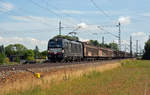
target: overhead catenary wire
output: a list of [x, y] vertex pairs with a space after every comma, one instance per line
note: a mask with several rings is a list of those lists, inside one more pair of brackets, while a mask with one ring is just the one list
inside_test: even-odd
[[[113, 20], [113, 18], [101, 8], [93, 1], [95, 0], [90, 0], [90, 1], [95, 8], [106, 17], [110, 19], [111, 20]], [[101, 29], [103, 26], [103, 30], [106, 32], [104, 29], [104, 28], [111, 27], [112, 28], [117, 26], [115, 25], [101, 25]], [[108, 33], [112, 34], [112, 35], [117, 37], [117, 36], [113, 34], [112, 33], [107, 31], [107, 33]], [[98, 27], [99, 27], [99, 26], [98, 25]]]
[[38, 7], [47, 11], [51, 14], [55, 14], [54, 15], [61, 18], [61, 16], [48, 8], [40, 5], [40, 4], [32, 0], [30, 0], [34, 5], [38, 6]]
[[[47, 23], [43, 22], [40, 20], [35, 19], [30, 16], [25, 16], [23, 17], [29, 20], [31, 20], [42, 23], [43, 24], [49, 26]], [[8, 12], [4, 12], [0, 11], [1, 13], [12, 16], [21, 16], [19, 15], [15, 15], [16, 13], [17, 12], [10, 12], [12, 13]], [[1, 7], [0, 6], [0, 8], [1, 8]], [[14, 14], [14, 13], [15, 13], [15, 14]]]
[[[51, 8], [55, 8], [56, 10], [62, 11], [59, 9], [53, 6], [48, 4], [48, 1], [47, 0], [44, 0], [47, 3], [48, 6], [50, 6]], [[73, 17], [71, 15], [68, 14], [63, 14], [69, 17]], [[110, 26], [110, 25], [109, 26], [106, 26], [106, 27], [115, 27], [112, 25]], [[103, 11], [103, 13], [105, 13], [105, 15], [109, 16], [101, 9]], [[96, 3], [93, 1], [94, 3]], [[33, 0], [32, 0], [33, 1]], [[98, 7], [98, 6], [97, 6]], [[48, 7], [47, 7], [48, 8]], [[104, 27], [105, 27], [105, 26]]]
[[93, 1], [95, 0], [90, 0], [90, 1], [95, 7], [95, 8], [105, 16], [109, 18], [111, 21], [112, 19], [112, 17], [110, 16], [101, 8]]
[[[57, 7], [52, 5], [52, 3], [50, 6], [49, 1], [51, 0], [43, 0], [41, 1], [45, 1], [46, 4], [51, 8], [53, 8], [57, 10], [55, 11], [61, 12], [62, 10], [58, 8]], [[67, 17], [74, 18], [72, 17], [75, 17], [70, 14], [66, 12], [67, 13], [63, 12], [65, 13], [61, 13]], [[83, 22], [81, 16], [80, 17], [78, 13], [78, 19], [79, 17], [78, 21], [80, 22]]]
[[[11, 16], [17, 16], [13, 14], [8, 12], [5, 12], [5, 14], [7, 14], [7, 15], [11, 15]], [[32, 17], [25, 16], [25, 18], [27, 18], [27, 19], [32, 19], [32, 20], [35, 20], [35, 19], [33, 19]], [[68, 27], [68, 28], [73, 28], [73, 27]], [[15, 13], [14, 11], [13, 13]], [[76, 31], [76, 29], [74, 31]], [[18, 15], [17, 15], [18, 16]], [[75, 28], [75, 27], [74, 28]], [[78, 30], [78, 29], [77, 30]]]
[[118, 36], [110, 32], [99, 26], [97, 27], [102, 30], [103, 30], [103, 31], [112, 35], [118, 38]]
[[[112, 20], [112, 17], [108, 15], [104, 10], [103, 12], [103, 9], [98, 6], [94, 1], [95, 0], [90, 0], [90, 1], [100, 12], [111, 20]], [[121, 34], [120, 23], [120, 21], [118, 26], [119, 28], [119, 36], [117, 36], [113, 34], [112, 35], [118, 38], [118, 42], [119, 50], [121, 50]], [[107, 33], [109, 33], [108, 31]], [[111, 34], [111, 33], [110, 32], [110, 34]]]
[[57, 18], [58, 16], [60, 20], [60, 22], [63, 17], [60, 15], [56, 13], [52, 10], [47, 7], [45, 7], [36, 2], [32, 0], [30, 0], [32, 3], [40, 8], [45, 10], [51, 14], [54, 14]]
[[[55, 15], [56, 16], [60, 17], [60, 14], [55, 13], [56, 12], [52, 10], [47, 7], [45, 7], [36, 2], [32, 0], [31, 1], [32, 3], [41, 8], [50, 12], [54, 13]], [[69, 17], [73, 17], [68, 14], [63, 14]], [[55, 8], [53, 6], [49, 6], [51, 7]], [[59, 9], [55, 7], [56, 8], [55, 9], [59, 10]], [[106, 13], [105, 15], [107, 15]], [[44, 0], [44, 1], [45, 1], [46, 0]], [[48, 3], [47, 2], [47, 4], [48, 4]], [[105, 13], [105, 12], [104, 11], [104, 13]]]
[[[107, 13], [95, 3], [94, 0], [90, 0], [90, 1], [94, 7], [96, 7], [97, 10], [105, 16], [111, 20], [115, 20]], [[105, 28], [109, 27], [114, 28], [112, 27], [116, 27], [116, 25], [101, 25], [101, 27]]]
[[[27, 11], [22, 8], [17, 8], [17, 10], [21, 10], [19, 11], [27, 13], [29, 12]], [[38, 19], [39, 22], [40, 20], [40, 23], [42, 23], [46, 25], [47, 26], [51, 26], [47, 23], [42, 20]], [[25, 16], [23, 17], [28, 18], [33, 20], [37, 20], [37, 19], [32, 18], [32, 16]], [[39, 7], [46, 8], [44, 7], [43, 7], [37, 3], [33, 1], [34, 4], [37, 4], [38, 8]], [[61, 16], [57, 14], [49, 9], [46, 10], [48, 10], [56, 15], [57, 16]], [[6, 13], [4, 14], [10, 15], [12, 13]], [[0, 0], [0, 1], [5, 2], [4, 0]], [[46, 22], [46, 20], [43, 16], [43, 20], [44, 18], [45, 20]], [[18, 15], [14, 15], [12, 16], [16, 16]], [[16, 13], [15, 12], [15, 14], [16, 14]]]
[[[51, 12], [55, 14], [55, 16], [59, 16], [60, 18], [60, 15], [54, 12], [53, 12], [48, 8], [44, 7], [39, 4], [36, 2], [32, 0], [31, 1], [32, 3], [32, 1], [36, 3], [36, 6], [38, 4], [38, 6], [43, 7], [41, 8], [45, 8], [43, 9], [48, 11], [49, 10], [50, 14]], [[25, 16], [23, 17], [30, 19], [35, 20], [37, 20], [29, 16]], [[12, 14], [10, 13], [6, 13], [10, 15]], [[49, 26], [49, 25], [45, 23], [45, 25]], [[39, 21], [42, 22], [43, 24], [43, 21]], [[15, 16], [17, 15], [12, 15]]]
[[[53, 8], [59, 11], [59, 12], [62, 11], [58, 8], [54, 6], [49, 4], [48, 1], [44, 0], [42, 1], [46, 1], [45, 2], [47, 5], [48, 10], [50, 6], [52, 8]], [[67, 13], [62, 14], [68, 17], [72, 18], [74, 17]]]
[[[39, 22], [47, 26], [49, 26], [49, 24], [39, 19], [36, 19], [31, 16], [22, 16], [25, 18], [29, 20], [33, 20], [34, 21]], [[17, 12], [13, 11], [9, 12], [10, 11], [6, 12], [0, 11], [1, 13], [11, 16], [21, 16], [23, 15], [19, 15]], [[25, 11], [21, 8], [18, 8], [18, 10]], [[0, 0], [2, 2], [6, 2], [4, 0]], [[0, 6], [1, 9], [6, 9], [4, 8]]]
[[[63, 19], [64, 17], [61, 15], [57, 13], [54, 10], [52, 10], [47, 7], [45, 7], [38, 3], [32, 0], [30, 0], [35, 5], [38, 6], [39, 8], [43, 9], [51, 14], [54, 14], [55, 16], [58, 17], [60, 20]], [[70, 21], [71, 24], [73, 24], [73, 25], [77, 23], [74, 23], [72, 21]], [[67, 14], [64, 15], [71, 17], [70, 15]], [[59, 9], [55, 7], [56, 9]], [[69, 26], [70, 24], [68, 24]], [[69, 19], [68, 19], [69, 20]], [[69, 21], [68, 22], [69, 22]]]
[[[38, 19], [33, 18], [35, 17], [29, 16], [23, 16], [25, 19], [33, 20], [34, 21], [39, 22], [49, 27], [51, 25], [45, 22], [46, 20], [45, 18], [45, 21]], [[20, 16], [22, 15], [18, 15], [18, 12], [13, 11], [9, 12], [6, 12], [0, 11], [1, 13], [11, 16]], [[22, 8], [16, 8], [16, 9], [21, 11], [22, 12], [27, 12], [25, 13], [29, 12], [27, 11]], [[4, 0], [0, 0], [2, 2], [6, 2]], [[5, 9], [1, 7], [0, 7], [1, 9]], [[69, 27], [64, 27], [67, 28]], [[43, 17], [43, 19], [44, 19], [44, 18]], [[71, 28], [71, 27], [70, 26], [70, 28]]]
[[[29, 16], [24, 16], [24, 18], [29, 20], [33, 20], [37, 22], [39, 22], [47, 26], [51, 26], [49, 24], [45, 23], [38, 19], [38, 20], [33, 18]], [[0, 11], [1, 13], [11, 16], [19, 16], [21, 15], [17, 15], [19, 14], [13, 11], [14, 12], [6, 12]], [[30, 30], [33, 31], [40, 31], [41, 33], [42, 29], [38, 30], [40, 29], [38, 29], [34, 30]], [[74, 27], [67, 27], [65, 28], [67, 29], [71, 28], [70, 29]], [[49, 29], [46, 29], [47, 32]], [[4, 31], [9, 31], [10, 30], [6, 30]], [[0, 8], [2, 8], [1, 6]], [[45, 31], [44, 29], [43, 31]], [[57, 29], [57, 28], [56, 27], [56, 29]], [[15, 31], [14, 30], [14, 32], [15, 32]], [[17, 31], [16, 30], [16, 32], [17, 32]], [[23, 32], [23, 31], [22, 30], [22, 32]], [[7, 32], [5, 32], [5, 33], [6, 33]], [[33, 33], [33, 32], [32, 31], [32, 33]]]
[[[48, 24], [41, 21], [33, 18], [29, 16], [24, 16], [24, 18], [28, 20], [32, 20], [38, 22], [42, 23], [41, 24], [49, 26]], [[0, 11], [1, 13], [11, 16], [19, 16], [18, 13], [13, 11], [9, 12]], [[3, 29], [4, 32], [5, 30], [5, 34], [11, 34], [8, 32], [18, 32], [16, 31], [10, 30], [12, 31]], [[31, 30], [33, 34], [34, 32], [32, 31], [34, 31], [38, 32], [36, 31], [42, 32], [43, 30], [35, 29], [37, 30]], [[26, 30], [22, 31], [21, 32], [25, 32], [22, 34], [26, 33], [27, 30], [25, 31]], [[46, 31], [49, 31], [51, 29], [47, 29]], [[6, 9], [4, 8], [3, 8], [0, 6], [1, 9]], [[19, 31], [20, 33], [20, 29]], [[30, 33], [31, 33], [31, 32], [30, 31]], [[44, 31], [45, 31], [45, 30], [44, 30]]]

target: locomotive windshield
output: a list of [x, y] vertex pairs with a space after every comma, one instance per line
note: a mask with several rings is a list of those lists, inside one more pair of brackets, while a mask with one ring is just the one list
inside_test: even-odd
[[51, 48], [62, 48], [62, 40], [50, 40], [48, 44], [48, 47]]

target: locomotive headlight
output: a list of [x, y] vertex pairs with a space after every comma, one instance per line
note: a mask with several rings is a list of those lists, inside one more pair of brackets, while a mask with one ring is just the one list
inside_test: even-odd
[[62, 53], [64, 53], [64, 50], [62, 50]]

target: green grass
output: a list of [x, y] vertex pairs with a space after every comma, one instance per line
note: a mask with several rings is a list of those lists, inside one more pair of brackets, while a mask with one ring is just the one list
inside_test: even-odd
[[122, 66], [119, 68], [108, 71], [106, 71], [102, 73], [95, 71], [93, 71], [88, 74], [84, 74], [81, 76], [75, 79], [71, 78], [67, 80], [62, 81], [61, 83], [45, 84], [43, 85], [50, 85], [50, 88], [48, 88], [44, 89], [39, 86], [30, 89], [25, 91], [16, 92], [7, 94], [5, 95], [150, 95], [150, 61], [146, 61], [140, 60], [138, 61], [124, 61], [122, 62]]

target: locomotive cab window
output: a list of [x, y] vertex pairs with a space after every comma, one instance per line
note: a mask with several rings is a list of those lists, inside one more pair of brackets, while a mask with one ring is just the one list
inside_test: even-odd
[[62, 48], [62, 40], [50, 40], [48, 46], [50, 48]]

